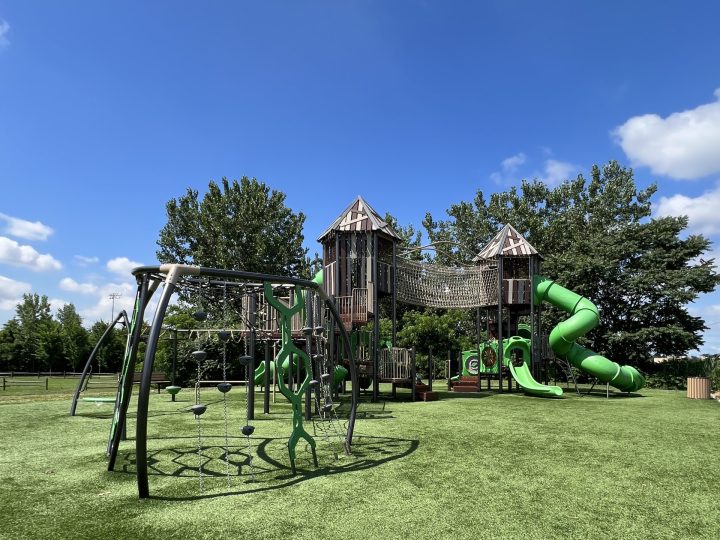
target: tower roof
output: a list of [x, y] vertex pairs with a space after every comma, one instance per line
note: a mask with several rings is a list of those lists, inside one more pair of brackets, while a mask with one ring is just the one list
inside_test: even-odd
[[377, 212], [359, 195], [334, 221], [316, 240], [320, 242], [333, 232], [364, 232], [377, 231], [384, 234], [393, 239], [402, 240], [399, 236], [387, 222], [383, 220]]
[[478, 254], [473, 260], [475, 262], [496, 258], [500, 256], [515, 256], [526, 257], [534, 255], [540, 256], [536, 249], [521, 235], [510, 224], [506, 224]]

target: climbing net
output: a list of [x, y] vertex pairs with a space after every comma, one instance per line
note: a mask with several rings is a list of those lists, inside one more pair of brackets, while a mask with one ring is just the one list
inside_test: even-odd
[[490, 306], [497, 303], [498, 275], [497, 265], [466, 266], [450, 267], [398, 258], [396, 266], [397, 300], [406, 303], [421, 306], [437, 308], [466, 308]]

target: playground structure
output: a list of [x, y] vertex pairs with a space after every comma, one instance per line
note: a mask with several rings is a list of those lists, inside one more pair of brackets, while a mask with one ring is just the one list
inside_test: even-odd
[[[323, 265], [313, 280], [176, 264], [137, 268], [132, 271], [138, 285], [132, 317], [120, 313], [107, 332], [124, 318], [128, 333], [126, 351], [113, 402], [115, 406], [107, 449], [109, 470], [113, 470], [124, 431], [134, 381], [139, 383], [135, 449], [139, 497], [149, 497], [147, 434], [149, 398], [154, 379], [155, 352], [163, 332], [174, 334], [175, 345], [180, 331], [198, 342], [192, 356], [198, 364], [194, 403], [190, 408], [197, 422], [199, 457], [202, 453], [201, 420], [209, 406], [201, 401], [200, 386], [212, 383], [222, 395], [225, 420], [225, 458], [229, 467], [227, 395], [235, 385], [246, 385], [246, 424], [241, 430], [249, 447], [254, 428], [255, 384], [264, 386], [264, 412], [268, 412], [271, 374], [292, 409], [292, 429], [287, 445], [290, 468], [295, 475], [298, 442], [304, 441], [317, 468], [316, 442], [302, 424], [315, 414], [330, 422], [337, 419], [335, 395], [348, 378], [351, 386], [349, 413], [342, 446], [350, 454], [360, 389], [371, 388], [372, 401], [379, 401], [381, 383], [390, 383], [394, 394], [397, 387], [409, 388], [411, 399], [436, 400], [438, 394], [418, 380], [414, 350], [394, 346], [396, 342], [397, 301], [421, 307], [474, 309], [477, 317], [477, 349], [463, 352], [458, 376], [450, 383], [454, 391], [481, 391], [483, 379], [497, 378], [500, 393], [506, 377], [509, 390], [513, 381], [529, 395], [559, 398], [562, 388], [539, 383], [549, 351], [565, 362], [626, 393], [643, 388], [644, 377], [632, 367], [622, 366], [575, 343], [600, 322], [597, 308], [587, 299], [540, 275], [541, 255], [510, 225], [505, 225], [474, 259], [474, 266], [449, 267], [406, 259], [398, 255], [399, 236], [362, 197], [356, 198], [318, 238], [323, 247]], [[206, 328], [183, 330], [163, 325], [167, 308], [174, 293], [197, 310], [193, 317]], [[203, 333], [222, 350], [222, 380], [202, 380], [207, 356], [200, 338]], [[546, 343], [540, 324], [540, 311], [544, 301], [568, 313], [570, 317], [553, 328]], [[243, 354], [238, 360], [245, 370], [244, 380], [228, 380], [228, 347], [235, 339], [244, 341]], [[391, 342], [380, 343], [381, 302], [385, 303], [391, 323]], [[148, 334], [143, 336], [143, 323], [150, 298], [162, 289]], [[71, 415], [74, 411], [102, 338], [87, 363], [72, 402]], [[135, 381], [139, 343], [146, 343], [141, 376]], [[169, 393], [176, 394], [174, 360]], [[256, 343], [264, 344], [264, 358], [258, 362]], [[272, 341], [276, 352], [270, 355]]]
[[[377, 401], [381, 382], [412, 388], [412, 397], [428, 398], [428, 388], [418, 386], [413, 362], [408, 362], [409, 350], [383, 346], [379, 340], [380, 300], [388, 298], [392, 333], [391, 344], [396, 344], [396, 318], [397, 302], [423, 307], [446, 309], [453, 308], [477, 310], [477, 349], [482, 357], [477, 373], [464, 372], [464, 389], [468, 391], [468, 376], [472, 377], [475, 392], [481, 390], [482, 375], [497, 377], [501, 393], [505, 376], [510, 389], [513, 380], [527, 393], [542, 396], [562, 396], [562, 389], [540, 383], [548, 356], [556, 356], [570, 373], [570, 365], [624, 392], [632, 392], [644, 387], [644, 378], [635, 368], [618, 364], [577, 344], [576, 340], [599, 324], [599, 312], [591, 301], [540, 275], [542, 255], [509, 224], [505, 225], [472, 260], [476, 265], [451, 267], [406, 259], [398, 255], [399, 236], [362, 197], [358, 196], [317, 239], [323, 246], [324, 289], [334, 299], [346, 330], [354, 337], [371, 325], [370, 340], [350, 339], [353, 344], [364, 344], [355, 348], [360, 376], [372, 382], [372, 398]], [[552, 330], [547, 341], [541, 331], [540, 314], [544, 301], [566, 312], [571, 316]], [[485, 341], [481, 321], [485, 322]]]
[[[307, 403], [305, 414], [309, 413], [312, 394], [323, 418], [329, 421], [336, 420], [331, 388], [335, 378], [345, 374], [337, 365], [340, 358], [338, 351], [342, 349], [352, 386], [350, 408], [343, 445], [347, 453], [351, 449], [359, 389], [350, 342], [334, 303], [322, 290], [320, 274], [315, 281], [245, 272], [181, 265], [164, 265], [136, 268], [133, 272], [138, 284], [134, 309], [129, 326], [128, 342], [119, 381], [107, 450], [109, 471], [114, 469], [126, 422], [140, 342], [147, 341], [138, 395], [135, 447], [138, 490], [141, 498], [149, 497], [147, 437], [147, 425], [155, 355], [170, 297], [177, 293], [181, 298], [190, 299], [201, 309], [194, 314], [197, 321], [213, 321], [220, 330], [217, 335], [224, 347], [232, 333], [221, 329], [235, 326], [239, 320], [249, 338], [249, 347], [239, 361], [246, 369], [247, 388], [246, 423], [241, 432], [249, 439], [254, 431], [254, 382], [257, 377], [263, 377], [267, 404], [270, 372], [276, 370], [280, 392], [292, 405], [292, 429], [287, 445], [291, 471], [295, 474], [296, 448], [300, 440], [304, 440], [310, 449], [316, 467], [315, 440], [304, 427], [303, 400]], [[260, 336], [262, 325], [257, 327], [258, 315], [270, 305], [277, 315], [277, 328], [266, 329], [268, 338], [277, 330], [280, 340], [280, 347], [274, 359], [270, 360], [267, 338], [265, 342], [266, 353], [262, 371], [255, 371], [255, 342]], [[143, 336], [142, 330], [145, 311], [152, 296], [161, 287], [161, 292], [148, 334]], [[196, 401], [190, 408], [198, 424], [198, 454], [202, 453], [200, 419], [209, 407], [199, 401], [199, 386], [196, 386]], [[217, 384], [217, 390], [222, 393], [225, 410], [227, 440], [227, 402], [224, 397], [233, 387], [226, 379], [227, 360], [223, 353], [223, 380]], [[298, 346], [294, 339], [292, 320], [296, 317], [303, 319], [304, 347]], [[295, 388], [285, 382], [286, 371], [290, 381], [295, 363], [302, 364], [304, 375]], [[201, 367], [207, 356], [205, 351], [199, 349], [191, 354], [198, 364], [198, 384], [200, 383]], [[266, 303], [262, 307], [256, 300], [261, 292]], [[281, 298], [291, 298], [287, 303]]]

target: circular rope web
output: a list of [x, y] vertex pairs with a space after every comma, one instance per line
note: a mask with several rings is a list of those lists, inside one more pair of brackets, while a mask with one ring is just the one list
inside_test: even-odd
[[497, 304], [498, 274], [496, 265], [450, 267], [398, 258], [396, 264], [397, 300], [406, 303], [421, 306], [437, 308], [468, 308], [489, 306]]

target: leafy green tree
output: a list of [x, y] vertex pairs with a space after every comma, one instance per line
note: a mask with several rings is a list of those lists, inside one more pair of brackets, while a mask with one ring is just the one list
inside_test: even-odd
[[398, 244], [398, 253], [407, 258], [414, 260], [421, 260], [422, 256], [421, 252], [418, 248], [422, 247], [421, 241], [422, 235], [421, 231], [416, 230], [412, 224], [405, 226], [400, 225], [395, 217], [391, 213], [386, 213], [384, 219], [401, 238], [401, 240]]
[[18, 322], [18, 343], [22, 351], [23, 359], [23, 369], [34, 371], [49, 367], [52, 351], [47, 345], [54, 323], [50, 310], [51, 308], [46, 295], [31, 294], [27, 293], [23, 295], [22, 301], [16, 306], [16, 318]]
[[402, 327], [398, 333], [398, 344], [402, 347], [415, 347], [417, 351], [423, 354], [427, 354], [432, 346], [435, 355], [446, 355], [448, 351], [455, 353], [459, 351], [473, 346], [470, 337], [472, 322], [469, 310], [448, 310], [444, 312], [433, 310], [419, 311], [411, 310], [404, 313], [402, 321]]
[[[120, 370], [124, 356], [127, 337], [127, 331], [124, 329], [120, 329], [114, 327], [104, 341], [96, 356], [93, 368], [93, 373], [104, 372], [116, 372]], [[89, 332], [89, 339], [92, 347], [94, 347], [108, 327], [108, 323], [101, 320], [94, 323]]]
[[90, 352], [90, 347], [88, 331], [82, 325], [82, 320], [74, 305], [70, 303], [63, 306], [57, 313], [57, 319], [59, 324], [63, 357], [67, 367], [73, 371], [77, 371], [82, 368], [83, 363], [87, 358]]
[[19, 371], [25, 369], [21, 339], [21, 330], [19, 322], [16, 318], [9, 319], [0, 331], [0, 371]]
[[[653, 355], [680, 355], [703, 344], [701, 332], [706, 329], [703, 319], [688, 314], [687, 305], [703, 293], [712, 292], [719, 281], [711, 261], [703, 261], [698, 258], [710, 248], [710, 242], [701, 235], [684, 235], [688, 219], [681, 217], [651, 218], [650, 198], [657, 191], [654, 184], [643, 190], [637, 188], [632, 171], [613, 161], [601, 168], [594, 165], [589, 182], [581, 175], [554, 188], [539, 181], [523, 181], [519, 189], [493, 194], [488, 203], [482, 192], [478, 192], [473, 202], [464, 202], [454, 205], [448, 210], [449, 220], [436, 221], [429, 213], [424, 221], [429, 237], [454, 240], [480, 249], [497, 231], [501, 224], [510, 223], [533, 244], [545, 258], [542, 273], [592, 300], [601, 310], [601, 325], [587, 337], [591, 348], [618, 360], [639, 363]], [[568, 315], [550, 311], [551, 325]]]
[[294, 212], [285, 206], [285, 194], [270, 188], [258, 180], [244, 177], [239, 181], [223, 179], [219, 185], [211, 180], [206, 194], [201, 198], [197, 190], [188, 189], [185, 195], [170, 200], [166, 205], [167, 223], [159, 233], [157, 257], [162, 263], [179, 263], [293, 276], [307, 273], [306, 249], [302, 247], [303, 237], [302, 230], [305, 218], [304, 214]]

